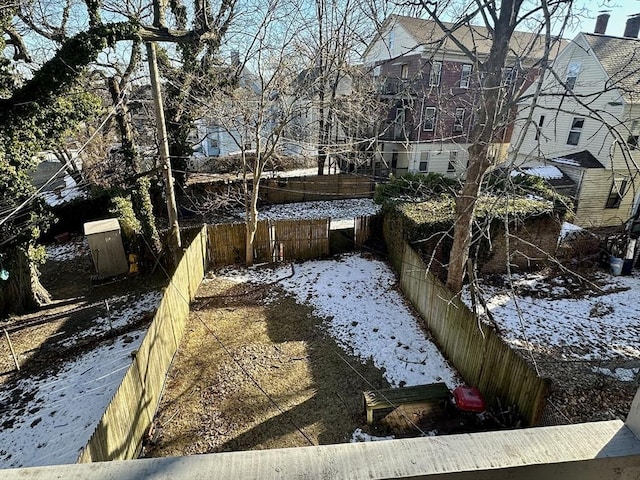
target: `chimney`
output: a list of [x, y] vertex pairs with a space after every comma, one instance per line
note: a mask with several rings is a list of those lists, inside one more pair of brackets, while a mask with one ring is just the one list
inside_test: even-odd
[[239, 66], [240, 62], [239, 57], [239, 51], [235, 50], [231, 51], [231, 62], [232, 66], [236, 67]]
[[594, 33], [599, 34], [605, 34], [610, 16], [610, 14], [606, 13], [602, 13], [597, 17], [596, 21], [595, 30], [594, 28]]
[[640, 14], [636, 14], [631, 16], [627, 19], [625, 30], [623, 36], [629, 38], [637, 38], [640, 31]]

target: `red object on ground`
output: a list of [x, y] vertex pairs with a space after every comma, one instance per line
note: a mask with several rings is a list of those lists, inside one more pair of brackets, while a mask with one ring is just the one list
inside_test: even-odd
[[480, 413], [486, 410], [485, 402], [478, 388], [461, 386], [454, 389], [453, 394], [457, 408], [462, 411]]

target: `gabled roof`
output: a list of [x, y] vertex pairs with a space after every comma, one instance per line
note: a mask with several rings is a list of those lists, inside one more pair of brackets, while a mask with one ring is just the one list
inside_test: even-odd
[[604, 165], [597, 160], [588, 150], [577, 152], [550, 159], [551, 162], [562, 165], [585, 168], [594, 168], [605, 169]]
[[[461, 51], [458, 47], [450, 38], [446, 38], [445, 33], [435, 21], [425, 19], [399, 15], [392, 15], [384, 21], [383, 28], [391, 25], [399, 24], [415, 39], [417, 44], [449, 51]], [[455, 31], [455, 37], [468, 49], [475, 52], [481, 57], [488, 55], [492, 44], [491, 35], [487, 27], [462, 24]], [[514, 31], [510, 45], [511, 49], [511, 55], [533, 59], [542, 58], [544, 51], [544, 36], [528, 32]], [[561, 39], [555, 43], [551, 55], [551, 59], [555, 58], [558, 52], [568, 43]], [[456, 24], [448, 22], [442, 22], [446, 29], [453, 30]]]
[[640, 40], [635, 38], [619, 37], [589, 33], [582, 33], [585, 40], [611, 80], [611, 85], [616, 87], [627, 101], [631, 103], [640, 101]]

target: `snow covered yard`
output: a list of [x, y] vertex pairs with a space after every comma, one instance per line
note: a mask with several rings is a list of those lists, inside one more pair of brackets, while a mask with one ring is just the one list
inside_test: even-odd
[[635, 271], [633, 276], [613, 276], [606, 273], [600, 273], [590, 280], [591, 284], [580, 286], [580, 282], [573, 276], [544, 276], [540, 274], [515, 275], [509, 283], [503, 276], [504, 285], [485, 283], [482, 287], [488, 309], [504, 336], [515, 348], [555, 357], [562, 361], [574, 361], [581, 360], [619, 366], [610, 368], [599, 368], [600, 372], [614, 376], [623, 381], [632, 381], [640, 370], [640, 275]]
[[[13, 372], [9, 352], [2, 351], [5, 375], [0, 384], [0, 468], [6, 468], [73, 463], [93, 432], [131, 362], [131, 355], [140, 345], [152, 314], [161, 299], [161, 292], [157, 290], [135, 293], [131, 284], [101, 287], [102, 292], [112, 293], [99, 301], [94, 297], [75, 301], [47, 312], [29, 316], [25, 319], [17, 319], [11, 334], [22, 368], [19, 372]], [[82, 273], [77, 266], [89, 252], [86, 243], [77, 241], [48, 247], [47, 252], [54, 279], [60, 282], [81, 282]], [[66, 272], [63, 262], [71, 262], [77, 269]], [[20, 329], [20, 322], [37, 324]]]
[[383, 369], [385, 378], [393, 386], [413, 385], [444, 381], [451, 389], [461, 383], [458, 376], [420, 326], [418, 318], [407, 304], [398, 288], [394, 274], [388, 265], [381, 261], [358, 254], [351, 254], [332, 260], [309, 261], [295, 266], [292, 277], [290, 265], [245, 269], [227, 269], [216, 273], [221, 277], [238, 282], [248, 282], [263, 284], [277, 281], [280, 286], [295, 297], [297, 301], [312, 306], [317, 315], [325, 319], [324, 326], [333, 338], [344, 348], [364, 360], [371, 359], [376, 367]]
[[457, 373], [442, 356], [399, 291], [394, 274], [386, 263], [368, 255], [355, 253], [333, 258], [290, 265], [263, 265], [250, 268], [230, 267], [209, 273], [198, 291], [182, 344], [170, 371], [166, 389], [155, 420], [157, 439], [146, 454], [153, 457], [254, 449], [277, 448], [369, 440], [392, 433], [413, 436], [439, 430], [434, 424], [443, 420], [440, 405], [398, 414], [403, 425], [378, 423], [373, 427], [366, 426], [362, 400], [364, 390], [439, 382], [445, 382], [451, 389], [461, 383]]

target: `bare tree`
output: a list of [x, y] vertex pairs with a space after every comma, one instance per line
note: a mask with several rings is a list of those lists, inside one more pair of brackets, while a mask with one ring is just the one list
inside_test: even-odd
[[[499, 3], [489, 2], [436, 2], [419, 1], [414, 6], [436, 23], [444, 33], [444, 38], [433, 40], [437, 42], [452, 42], [478, 69], [480, 85], [479, 96], [475, 104], [474, 122], [470, 135], [469, 160], [464, 183], [456, 198], [455, 207], [456, 218], [447, 279], [447, 286], [457, 293], [462, 289], [470, 249], [475, 208], [485, 175], [495, 164], [495, 159], [490, 153], [490, 147], [496, 140], [496, 135], [512, 118], [517, 95], [505, 95], [503, 76], [508, 58], [512, 50], [518, 55], [524, 56], [534, 48], [541, 46], [532, 44], [514, 46], [512, 42], [516, 29], [525, 27], [541, 36], [531, 36], [531, 42], [542, 42], [543, 53], [533, 67], [540, 75], [548, 68], [554, 41], [553, 28], [564, 25], [571, 17], [573, 3], [569, 0], [506, 0]], [[485, 56], [480, 56], [473, 47], [469, 47], [463, 40], [464, 35], [473, 35], [473, 24], [479, 22], [485, 27], [490, 45], [489, 53]], [[442, 20], [447, 15], [455, 17], [451, 25]]]

